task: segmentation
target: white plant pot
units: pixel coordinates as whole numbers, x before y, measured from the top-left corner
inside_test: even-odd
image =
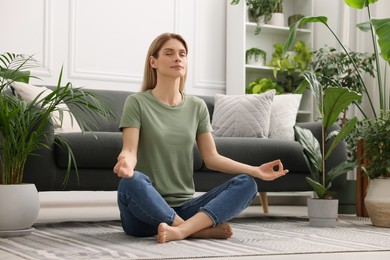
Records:
[[[307,202],[309,221],[310,226],[317,227],[335,227],[337,222],[338,212],[338,205],[339,201],[336,199],[322,199],[308,198]]]
[[[367,194],[365,198],[365,204],[369,216],[373,225],[380,227],[390,227],[390,177],[385,179],[373,179],[369,181],[369,185],[367,190]]]
[[[259,55],[255,56],[257,55],[250,55],[248,58],[247,63],[248,65],[261,66],[265,66],[265,61],[263,57],[264,56]]]
[[[284,20],[284,13],[273,13],[271,18],[267,23],[270,25],[278,26],[283,27],[285,23]]]
[[[0,234],[8,232],[23,233],[24,230],[30,230],[32,225],[36,220],[39,212],[40,206],[39,194],[34,184],[16,184],[14,185],[0,185]]]

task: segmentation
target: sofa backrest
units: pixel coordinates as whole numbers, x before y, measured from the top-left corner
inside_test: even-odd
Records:
[[[121,116],[123,112],[124,103],[127,97],[135,92],[128,91],[108,90],[88,89],[83,90],[90,93],[91,93],[99,99],[103,103],[109,107],[115,115],[115,119],[109,121],[103,118],[96,118],[93,120],[91,120],[90,115],[85,115],[87,114],[81,112],[79,108],[75,107],[69,106],[70,111],[79,119],[84,120],[92,130],[96,131],[105,132],[114,132],[119,131],[119,127]],[[207,106],[211,120],[213,115],[214,107],[214,96],[208,96],[196,95],[200,98],[204,100]]]

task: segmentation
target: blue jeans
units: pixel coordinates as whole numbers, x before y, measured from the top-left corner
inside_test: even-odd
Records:
[[[143,237],[157,235],[158,225],[163,222],[172,225],[176,214],[185,220],[193,216],[200,211],[205,213],[212,219],[214,226],[227,221],[235,217],[248,207],[258,191],[256,183],[253,178],[247,175],[237,175],[221,185],[198,197],[192,198],[179,207],[170,207],[153,186],[150,180],[145,174],[135,171],[132,178],[122,178],[118,187],[118,203],[123,230],[129,235]]]

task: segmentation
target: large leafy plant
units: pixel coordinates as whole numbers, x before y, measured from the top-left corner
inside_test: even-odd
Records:
[[[368,89],[368,84],[365,83],[361,74],[346,46],[343,45],[339,38],[329,26],[327,22],[327,17],[322,16],[312,17],[304,17],[290,28],[290,34],[284,46],[286,52],[295,40],[296,32],[299,27],[307,23],[321,23],[326,26],[335,37],[357,72],[363,91],[367,98],[372,112],[374,116],[374,124],[383,120],[389,108],[387,93],[386,79],[381,76],[380,55],[388,65],[390,62],[390,19],[371,19],[370,6],[378,0],[344,0],[345,3],[351,7],[360,9],[366,8],[369,17],[369,21],[358,25],[358,27],[370,32],[373,44],[376,66],[377,89],[379,104],[379,109],[375,107]],[[331,149],[326,154],[324,149],[319,154],[312,136],[306,136],[297,128],[298,139],[302,144],[307,143],[304,151],[307,161],[312,173],[312,178],[307,178],[319,197],[328,194],[329,182],[337,175],[335,170],[331,169],[327,174],[323,164],[319,163],[319,159],[322,158],[322,163],[327,158]],[[314,91],[324,121],[328,118],[335,118],[337,119],[342,110],[326,110],[325,108],[330,106],[334,108],[339,107],[348,107],[347,102],[340,102],[345,100],[349,100],[355,104],[365,117],[366,122],[371,126],[372,122],[368,121],[368,117],[359,104],[362,98],[352,98],[352,94],[348,94],[348,99],[341,95],[334,96],[333,98],[326,98],[326,93],[330,88],[323,92]],[[357,123],[357,119],[353,118],[343,127],[334,140],[335,141],[340,140],[352,132]],[[306,75],[307,80],[315,90],[316,84],[320,85],[314,73]],[[336,167],[338,173],[346,172],[351,168],[351,163],[347,162],[342,167]],[[323,142],[325,138],[326,129],[329,124],[323,121]],[[322,181],[316,181],[315,176],[316,178],[320,172],[322,176]],[[375,156],[372,152],[364,156],[369,157]],[[385,135],[388,133],[388,128],[380,128],[386,130]],[[369,127],[365,130],[372,130],[374,127]],[[333,119],[328,122],[336,122]],[[318,171],[322,166],[322,171]],[[381,51],[379,56],[379,47]],[[342,91],[350,91],[346,89]],[[389,167],[387,165],[387,173]],[[317,169],[317,174],[314,173]],[[331,148],[335,145],[332,144]]]
[[[63,102],[79,108],[82,112],[96,116],[104,117],[108,119],[113,117],[113,113],[92,94],[79,88],[74,88],[70,82],[62,86],[62,68],[61,70],[57,86],[50,94],[46,95],[40,94],[31,102],[27,103],[14,95],[11,86],[14,81],[19,81],[28,82],[31,76],[27,70],[40,65],[30,56],[9,53],[5,53],[0,56],[0,184],[18,184],[23,182],[24,167],[28,157],[36,155],[37,149],[51,149],[47,144],[47,140],[50,139],[53,133],[51,115],[56,110],[60,116],[57,119],[62,125],[64,109],[59,104]],[[68,174],[72,162],[77,168],[71,148],[65,139],[58,136],[57,140],[68,146],[69,157]],[[79,123],[82,130],[90,128],[80,119]],[[68,181],[69,173],[63,182]]]
[[[313,71],[304,72],[304,77],[310,85],[317,102],[318,110],[322,118],[322,122],[321,141],[317,140],[311,131],[297,126],[294,127],[297,140],[302,146],[305,160],[312,176],[305,178],[320,199],[331,198],[331,186],[334,179],[354,168],[355,163],[347,161],[343,162],[331,169],[325,169],[326,161],[336,147],[348,133],[352,131],[358,120],[354,118],[346,123],[340,130],[328,131],[338,121],[338,117],[341,112],[353,102],[361,100],[361,95],[348,89],[339,87],[333,87],[325,88],[319,82]],[[326,149],[328,142],[329,144],[327,151]]]

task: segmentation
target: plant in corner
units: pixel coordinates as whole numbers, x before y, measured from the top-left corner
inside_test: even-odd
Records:
[[[59,77],[57,87],[52,91],[44,93],[45,89],[31,102],[26,102],[15,95],[12,85],[15,81],[28,82],[31,77],[27,70],[39,66],[32,56],[8,53],[3,53],[0,57],[0,200],[0,214],[15,213],[17,216],[0,216],[0,234],[9,230],[20,230],[29,231],[38,214],[39,208],[39,197],[34,184],[23,184],[23,174],[26,161],[29,156],[34,156],[37,149],[51,149],[47,144],[48,139],[53,138],[52,125],[54,120],[52,116],[55,111],[58,115],[57,120],[61,125],[63,121],[63,114],[68,111],[59,104],[65,103],[77,106],[85,113],[112,119],[113,113],[93,95],[79,88],[74,88],[69,82],[65,86],[61,86],[62,68]],[[76,166],[71,148],[68,144],[69,149],[70,167],[72,163]],[[29,186],[28,190],[32,195],[21,193],[24,186]],[[82,130],[88,127],[83,121],[78,122]],[[15,195],[4,195],[9,191],[19,192]],[[23,213],[16,213],[18,202]],[[66,145],[66,140],[58,139]],[[19,219],[22,223],[15,223]],[[32,197],[34,201],[28,201]],[[32,206],[37,206],[37,209]]]
[[[390,18],[378,19],[371,18],[370,5],[378,1],[376,0],[343,0],[346,4],[353,8],[362,9],[366,9],[368,14],[369,22],[356,25],[361,29],[369,32],[372,40],[376,66],[376,83],[377,91],[373,91],[378,93],[379,107],[375,107],[369,92],[368,85],[363,79],[357,67],[347,49],[327,23],[327,18],[323,16],[313,17],[305,17],[290,28],[290,35],[285,45],[285,50],[294,41],[297,28],[301,25],[314,22],[321,23],[327,27],[334,36],[346,54],[358,73],[359,78],[365,94],[369,103],[373,117],[370,119],[366,112],[356,102],[355,104],[364,116],[363,123],[368,125],[368,127],[364,127],[358,130],[363,138],[369,136],[370,131],[375,131],[373,125],[381,124],[381,122],[387,122],[388,118],[388,112],[390,108],[389,104],[388,93],[386,82],[386,77],[382,78],[380,62],[380,55],[385,62],[386,67],[390,62],[390,42],[388,38],[390,34]],[[390,220],[386,223],[374,223],[378,219],[374,215],[379,212],[382,219],[390,219],[390,194],[383,196],[383,194],[375,199],[380,202],[382,210],[377,209],[370,212],[368,212],[374,225],[379,225],[386,224],[390,227]],[[385,146],[380,149],[374,150],[364,154],[363,158],[372,166],[365,169],[382,169],[382,172],[389,173],[388,160],[383,164],[375,164],[375,159],[381,154],[377,152],[385,151],[387,155],[389,147]],[[378,176],[373,175],[372,171],[367,170],[366,174],[371,179],[378,180],[374,182],[388,181],[387,176],[382,174]],[[376,137],[387,136],[388,132],[388,128],[379,126],[378,130],[384,130],[383,134],[376,131]],[[386,183],[384,191],[390,191],[390,182]],[[369,186],[368,193],[374,189],[372,180]],[[387,143],[383,139],[382,142]],[[386,207],[382,206],[386,203]]]

